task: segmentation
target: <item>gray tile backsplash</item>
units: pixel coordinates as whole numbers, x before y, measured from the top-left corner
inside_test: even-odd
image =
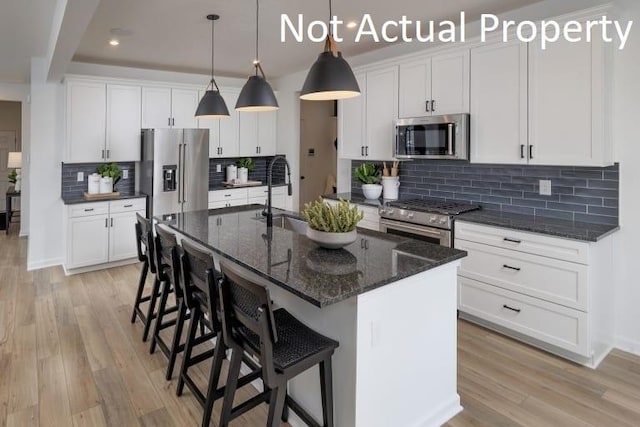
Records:
[[[226,179],[226,166],[234,164],[240,158],[211,158],[209,161],[209,190],[219,189],[223,187],[223,183]],[[274,158],[272,156],[268,157],[253,157],[256,167],[255,171],[249,173],[249,180],[262,181],[266,186],[267,180],[267,169],[269,162]],[[273,184],[281,184],[285,183],[286,170],[284,162],[280,161],[274,164],[273,173]],[[221,164],[221,172],[216,172],[216,165]]]
[[[62,179],[61,186],[62,192],[61,196],[64,198],[71,198],[82,197],[83,193],[88,187],[88,175],[93,174],[102,163],[94,163],[68,164],[62,163]],[[135,191],[135,162],[117,163],[121,170],[128,170],[128,179],[121,179],[116,186],[117,190],[124,194],[129,194]],[[77,172],[84,172],[84,179],[81,183],[77,181]]]
[[[412,198],[437,198],[470,202],[481,205],[484,209],[595,223],[618,224],[619,174],[619,164],[606,168],[586,167],[525,166],[503,165],[480,165],[453,161],[425,160],[403,161],[400,166],[400,197],[405,199]],[[540,179],[552,181],[552,196],[545,196],[538,194]],[[361,194],[360,185],[352,175],[352,193]],[[352,168],[358,167],[363,161],[352,161]]]

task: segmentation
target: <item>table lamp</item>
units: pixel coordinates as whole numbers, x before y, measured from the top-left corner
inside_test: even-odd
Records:
[[[12,169],[12,168],[16,170],[16,182],[14,188],[16,192],[21,192],[21,172],[20,170],[22,166],[22,152],[8,152],[8,159],[7,168]]]

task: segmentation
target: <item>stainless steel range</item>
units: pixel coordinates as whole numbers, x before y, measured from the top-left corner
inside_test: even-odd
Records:
[[[479,209],[479,206],[467,203],[449,202],[433,199],[413,199],[411,200],[387,202],[384,206],[379,208],[381,231],[388,233],[411,237],[450,247],[453,245],[453,219],[455,215],[474,210]]]

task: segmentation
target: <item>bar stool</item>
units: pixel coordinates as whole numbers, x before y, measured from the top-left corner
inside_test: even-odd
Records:
[[[181,369],[176,391],[178,397],[183,393],[184,384],[190,389],[196,399],[204,408],[202,426],[209,426],[214,402],[224,396],[224,387],[218,388],[221,369],[227,348],[222,337],[218,299],[214,281],[220,277],[220,273],[215,270],[213,258],[210,254],[183,240],[181,262],[185,301],[192,314],[190,320]],[[194,381],[189,375],[189,368],[212,357],[212,365],[206,395],[198,388]],[[260,378],[260,368],[253,362],[249,360],[244,361],[251,368],[251,372],[237,381],[240,387]],[[194,347],[208,341],[214,337],[216,338],[214,349],[202,353],[196,356],[192,356]],[[197,326],[199,322],[205,323],[211,333],[207,335],[196,338]]]
[[[313,366],[319,364],[323,416],[324,426],[333,427],[333,403],[331,358],[339,343],[316,332],[304,325],[283,308],[273,311],[268,289],[249,280],[242,272],[225,261],[220,262],[223,278],[219,283],[218,289],[221,302],[222,328],[225,345],[232,349],[232,353],[219,426],[226,427],[231,421],[250,409],[263,402],[268,402],[269,406],[267,426],[279,426],[281,417],[286,420],[286,406],[291,409],[309,426],[321,425],[287,394],[287,381]],[[262,377],[265,391],[235,407],[233,403],[244,351],[257,358],[262,368]]]
[[[138,257],[139,261],[143,262],[131,319],[131,323],[135,323],[137,317],[139,317],[143,325],[143,341],[147,340],[153,318],[155,317],[155,308],[156,302],[159,292],[159,282],[156,275],[154,280],[150,294],[145,296],[144,291],[149,270],[152,274],[156,274],[156,270],[153,240],[153,231],[151,221],[140,214],[136,213],[137,220],[135,227]],[[149,302],[146,314],[142,311],[141,304]]]
[[[154,353],[157,346],[168,359],[168,365],[165,378],[170,381],[174,368],[177,354],[184,350],[184,345],[180,342],[185,321],[190,317],[183,295],[180,279],[179,247],[174,234],[156,226],[156,236],[154,241],[158,279],[162,285],[154,329],[150,346],[150,353]],[[170,348],[160,335],[161,331],[175,325]],[[171,293],[175,293],[176,305],[167,308],[168,298]],[[167,321],[164,319],[170,314],[176,312],[176,317]]]

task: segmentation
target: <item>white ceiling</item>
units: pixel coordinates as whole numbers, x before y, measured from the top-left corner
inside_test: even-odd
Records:
[[[254,58],[255,18],[255,0],[102,0],[77,50],[73,61],[208,74],[210,69],[210,22],[204,18],[208,13],[217,13],[222,17],[216,24],[216,75],[244,77],[251,71],[251,62]],[[304,69],[310,65],[322,48],[321,44],[288,42],[284,44],[280,42],[280,13],[288,13],[291,18],[302,12],[307,20],[326,20],[328,13],[328,1],[316,0],[260,0],[260,58],[268,77],[273,78]],[[458,20],[459,10],[465,10],[468,22],[478,18],[481,13],[500,13],[540,1],[536,0],[344,0],[333,0],[333,13],[345,21],[361,18],[364,13],[370,13],[377,25],[386,20],[399,20],[404,13],[410,19],[434,20],[451,19]],[[339,48],[348,56],[384,47],[384,43],[354,44],[351,34]],[[128,36],[120,37],[121,44],[115,48],[108,45],[111,28],[121,28],[133,32]],[[20,0],[29,3],[46,3],[45,0]]]

